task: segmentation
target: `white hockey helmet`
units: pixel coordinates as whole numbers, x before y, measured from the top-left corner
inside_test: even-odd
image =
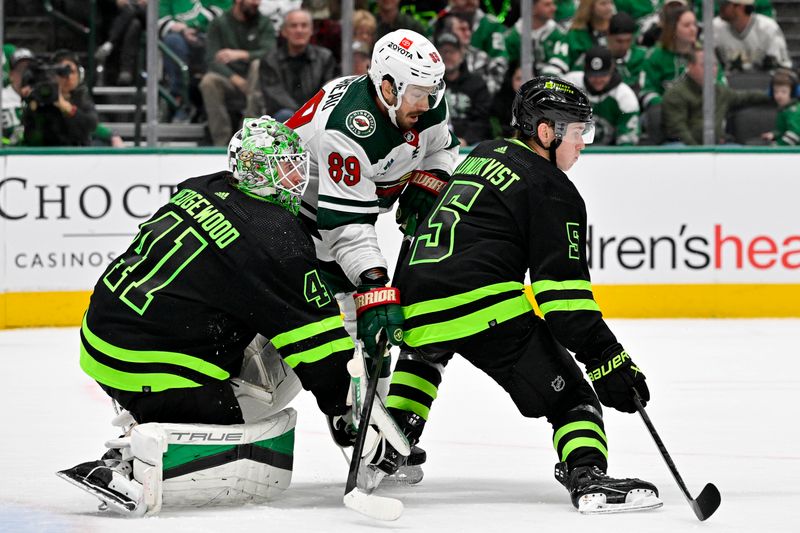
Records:
[[[248,194],[258,196],[282,206],[294,214],[298,213],[302,195],[308,183],[309,169],[308,153],[303,148],[298,134],[287,126],[267,115],[257,118],[244,118],[242,127],[231,139],[228,149],[228,166],[239,189]]]
[[[386,34],[374,45],[371,64],[368,73],[381,102],[387,109],[392,123],[397,127],[396,112],[401,104],[404,93],[412,86],[420,87],[430,99],[430,107],[434,109],[440,102],[445,90],[444,77],[445,67],[440,55],[432,43],[425,37],[411,30],[401,29]],[[382,81],[388,77],[393,84],[397,99],[393,106],[388,104],[384,99],[381,88]]]

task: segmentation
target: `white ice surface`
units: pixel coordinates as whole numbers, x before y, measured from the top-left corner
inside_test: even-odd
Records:
[[[78,337],[76,328],[0,330],[0,429],[0,531],[153,532],[347,532],[366,531],[463,532],[535,532],[636,533],[692,531],[739,532],[799,532],[800,527],[791,503],[800,501],[800,428],[796,404],[800,388],[800,320],[610,320],[612,328],[647,376],[653,399],[647,410],[694,497],[709,482],[716,484],[722,495],[722,506],[706,523],[697,522],[638,416],[607,411],[605,424],[610,446],[610,475],[637,476],[652,481],[660,488],[665,507],[646,513],[583,517],[571,506],[566,492],[554,479],[550,426],[543,420],[525,420],[497,385],[457,356],[449,365],[422,442],[429,456],[424,482],[415,487],[380,489],[382,494],[403,499],[407,509],[396,523],[377,523],[343,507],[341,497],[348,467],[328,436],[324,421],[309,393],[303,392],[293,405],[299,411],[293,485],[271,505],[162,512],[159,517],[134,520],[96,511],[97,500],[54,476],[54,472],[100,456],[104,440],[116,436],[109,423],[112,413],[107,396],[78,368]]]

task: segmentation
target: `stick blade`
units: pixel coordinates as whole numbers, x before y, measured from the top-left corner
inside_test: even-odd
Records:
[[[386,521],[393,521],[398,519],[401,515],[404,508],[403,504],[400,500],[366,493],[358,488],[355,488],[345,494],[343,500],[345,506],[364,515],[374,519]]]
[[[695,500],[690,501],[692,508],[697,517],[700,521],[704,521],[714,513],[721,504],[721,497],[720,493],[715,485],[708,483]]]

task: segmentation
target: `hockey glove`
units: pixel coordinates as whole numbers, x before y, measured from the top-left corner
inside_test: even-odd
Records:
[[[382,330],[386,331],[388,342],[393,345],[398,346],[403,342],[403,313],[400,303],[400,297],[398,288],[386,286],[388,282],[388,276],[384,268],[373,268],[361,274],[361,281],[354,296],[356,306],[357,324],[357,336],[364,344],[364,348],[368,356],[373,357],[384,356],[377,353],[377,340]]]
[[[396,213],[396,220],[406,235],[413,235],[425,216],[431,211],[439,194],[445,186],[449,177],[445,172],[436,170],[430,172],[415,170],[411,174],[404,191],[401,195]]]
[[[602,404],[622,412],[632,413],[637,411],[633,400],[633,388],[638,392],[643,404],[649,400],[649,390],[645,381],[645,376],[633,362],[621,345],[617,343],[604,351],[601,359],[588,362],[586,366],[587,373]]]

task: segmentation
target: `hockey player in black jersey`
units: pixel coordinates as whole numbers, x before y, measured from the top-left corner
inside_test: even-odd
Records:
[[[586,209],[580,194],[564,172],[571,168],[592,136],[592,111],[586,96],[574,86],[554,78],[535,78],[521,87],[514,101],[512,125],[520,132],[519,138],[481,142],[460,164],[416,234],[415,241],[396,272],[395,283],[404,295],[404,348],[396,365],[386,403],[414,445],[419,440],[442,377],[443,368],[454,352],[461,355],[504,387],[524,417],[546,417],[553,428],[553,444],[559,457],[555,476],[569,491],[573,504],[583,512],[609,512],[660,507],[657,490],[652,484],[636,479],[618,479],[607,476],[607,443],[600,404],[628,413],[635,412],[634,388],[645,402],[650,397],[644,376],[606,324],[593,297],[586,256]],[[523,291],[525,276],[529,271],[534,296],[544,319],[537,317]],[[595,389],[583,378],[575,359],[582,363]],[[397,462],[385,461],[380,467],[391,472]]]
[[[320,279],[312,239],[296,216],[308,176],[308,158],[295,131],[268,117],[248,118],[229,144],[229,170],[192,178],[181,183],[172,198],[141,226],[130,247],[109,265],[96,285],[80,331],[80,366],[126,411],[115,420],[126,436],[106,444],[112,450],[102,459],[59,472],[61,477],[100,498],[106,505],[124,514],[154,514],[165,502],[199,505],[210,502],[268,500],[275,491],[287,488],[291,476],[295,413],[284,406],[303,388],[312,391],[322,412],[336,421],[348,417],[347,397],[351,381],[347,366],[355,347],[343,325],[338,306]],[[258,333],[271,341],[271,348],[248,346]]]

